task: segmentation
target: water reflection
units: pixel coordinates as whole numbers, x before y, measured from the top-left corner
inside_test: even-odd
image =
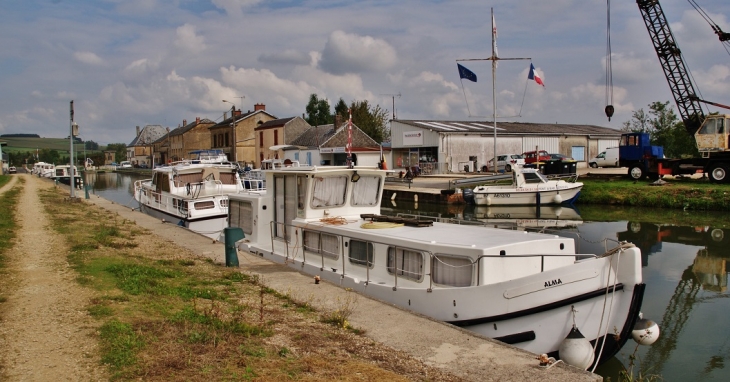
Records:
[[[94,194],[117,203],[131,207],[137,207],[137,202],[133,199],[134,191],[134,181],[145,178],[145,176],[133,174],[120,174],[112,172],[105,172],[101,173],[86,173],[85,183],[91,186],[89,193]]]

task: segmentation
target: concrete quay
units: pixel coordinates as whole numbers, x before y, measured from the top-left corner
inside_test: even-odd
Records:
[[[539,366],[536,355],[517,348],[429,318],[408,312],[392,305],[359,295],[356,307],[349,320],[354,327],[364,330],[365,336],[397,350],[403,351],[424,362],[469,381],[558,381],[562,382],[581,381],[602,381],[600,376],[560,363],[548,369]],[[239,251],[238,256],[241,270],[251,274],[259,274],[266,285],[280,292],[305,298],[313,296],[313,306],[324,309],[337,307],[337,302],[346,298],[347,291],[335,285],[325,282],[315,284],[312,277],[298,272],[288,267],[270,262],[250,253]],[[81,192],[81,200],[93,204],[151,231],[162,240],[185,248],[193,253],[210,258],[217,264],[225,265],[225,251],[224,244],[172,224],[166,223],[130,208],[93,195],[87,200]]]

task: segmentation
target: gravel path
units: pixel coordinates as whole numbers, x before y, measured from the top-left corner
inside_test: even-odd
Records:
[[[68,249],[63,238],[49,227],[48,218],[38,195],[38,189],[52,187],[49,183],[30,175],[23,175],[26,181],[18,203],[17,221],[20,229],[13,248],[8,252],[5,273],[0,286],[1,294],[8,299],[0,307],[0,381],[92,381],[108,379],[97,357],[97,343],[93,336],[96,325],[85,309],[92,294],[74,281],[75,274],[66,261]]]

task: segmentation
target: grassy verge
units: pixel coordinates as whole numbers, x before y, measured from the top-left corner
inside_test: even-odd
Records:
[[[11,179],[10,176],[6,175],[0,175],[0,187],[1,187],[8,183],[10,180]]]
[[[13,246],[13,240],[16,236],[18,228],[16,220],[16,207],[22,186],[15,186],[1,195],[0,199],[0,278],[4,278],[5,272],[7,251]],[[0,287],[0,303],[6,302],[7,298],[4,294],[4,288]],[[9,180],[9,176],[0,176],[0,188]],[[22,185],[25,181],[21,178],[19,182]]]
[[[663,186],[654,186],[647,182],[634,182],[629,180],[607,179],[580,179],[584,186],[577,201],[577,205],[592,204],[634,206],[658,208],[667,208],[685,210],[710,211],[730,211],[730,185],[724,184],[720,185],[707,182],[691,180],[677,180],[669,181]]]
[[[255,276],[213,264],[206,258],[198,257],[171,243],[163,242],[146,230],[96,207],[81,203],[67,203],[55,189],[41,191],[41,198],[52,220],[53,229],[64,235],[70,245],[69,261],[77,272],[79,284],[94,290],[96,296],[87,311],[100,322],[99,337],[102,361],[107,365],[114,380],[174,380],[197,381],[228,380],[457,380],[391,349],[375,343],[347,328],[346,311],[352,307],[349,299],[332,312],[314,311],[310,303],[314,297],[303,298],[289,294],[281,294],[268,288]]]

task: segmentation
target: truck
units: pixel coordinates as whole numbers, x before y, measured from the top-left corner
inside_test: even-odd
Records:
[[[730,106],[704,100],[698,97],[683,59],[658,0],[636,0],[638,5],[683,122],[688,133],[694,137],[700,156],[696,158],[673,159],[665,158],[662,147],[651,145],[648,133],[638,132],[622,134],[619,149],[619,166],[628,168],[628,176],[632,179],[637,180],[647,178],[658,179],[665,175],[688,175],[700,173],[707,174],[711,182],[720,183],[730,182],[730,150],[728,133],[730,133],[730,115],[724,114],[705,115],[701,104],[709,104],[730,110]],[[713,27],[722,41],[728,36],[717,27]]]

